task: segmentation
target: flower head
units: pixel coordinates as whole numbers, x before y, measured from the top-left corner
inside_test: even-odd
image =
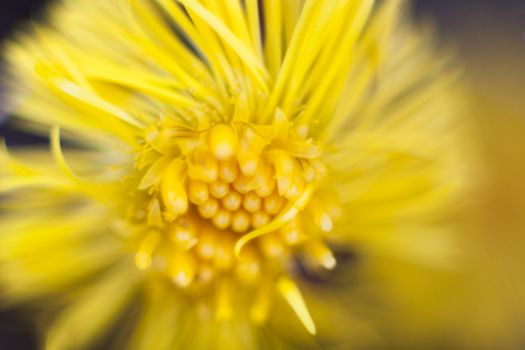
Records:
[[[292,313],[309,334],[317,334],[317,324],[304,297],[304,273],[321,277],[332,269],[337,277],[338,256],[357,247],[386,251],[398,248],[412,258],[433,259],[424,248],[406,238],[412,233],[430,231],[455,191],[458,170],[454,155],[455,105],[447,90],[454,75],[446,70],[446,60],[433,58],[424,35],[414,34],[401,15],[402,1],[238,0],[210,1],[199,0],[113,1],[74,0],[61,3],[50,11],[50,25],[40,25],[8,47],[10,97],[16,114],[38,132],[50,127],[51,163],[41,151],[27,151],[28,162],[3,154],[2,187],[6,213],[1,219],[4,230],[0,252],[0,278],[6,294],[14,300],[34,299],[80,289],[79,295],[53,325],[48,336],[49,347],[60,349],[84,345],[111,324],[138,292],[147,296],[131,344],[149,349],[153,341],[169,348],[206,347],[212,336],[199,339],[178,336],[196,319],[213,333],[211,324],[262,325],[275,315]],[[241,344],[230,332],[221,339],[222,348]],[[170,325],[176,329],[169,336],[154,329]],[[61,137],[76,149],[61,148]],[[285,311],[275,306],[283,300],[290,308]]]

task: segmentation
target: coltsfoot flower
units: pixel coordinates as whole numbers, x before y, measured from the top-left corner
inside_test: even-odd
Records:
[[[445,206],[450,205],[458,186],[457,144],[455,132],[457,110],[451,87],[455,74],[429,47],[426,35],[416,33],[402,14],[403,1],[340,0],[336,1],[310,0],[178,0],[70,0],[52,7],[48,24],[38,24],[7,47],[8,99],[25,129],[42,134],[50,130],[51,158],[38,149],[23,150],[15,157],[3,152],[1,174],[2,206],[0,248],[0,279],[5,296],[11,301],[56,300],[60,309],[47,329],[46,344],[51,350],[89,347],[119,320],[128,331],[118,342],[139,349],[276,348],[283,345],[261,343],[262,326],[284,316],[314,336],[330,316],[315,316],[305,295],[312,283],[321,286],[330,269],[330,279],[346,279],[337,260],[355,249],[429,262],[440,258],[433,244]],[[69,147],[61,149],[61,137]]]

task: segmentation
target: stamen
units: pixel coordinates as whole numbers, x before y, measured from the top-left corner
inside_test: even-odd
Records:
[[[156,232],[152,232],[145,237],[140,243],[139,247],[135,255],[135,264],[139,270],[145,270],[151,266],[152,258],[152,254],[158,244],[160,240],[160,235]]]
[[[271,215],[275,215],[280,212],[283,206],[285,201],[283,197],[280,196],[275,192],[269,196],[265,198],[264,199],[264,209],[267,213]]]
[[[233,231],[238,232],[240,233],[245,231],[249,228],[250,224],[250,216],[244,211],[240,210],[236,212],[235,212],[232,217],[232,227]]]
[[[215,259],[215,263],[216,267],[220,269],[225,271],[230,269],[233,265],[234,261],[234,257],[232,253],[232,244],[231,240],[226,237],[217,242]]]
[[[183,250],[188,250],[197,244],[198,240],[196,237],[194,228],[190,224],[186,222],[179,222],[178,224],[172,225],[169,232],[169,236],[172,241],[177,245],[177,247]]]
[[[248,283],[252,283],[258,279],[260,272],[260,266],[259,262],[257,258],[254,254],[245,254],[242,259],[237,262],[236,271],[236,276],[242,281]]]
[[[238,192],[234,191],[230,191],[222,200],[222,205],[228,210],[232,211],[236,211],[240,206],[242,201],[242,197],[241,196]]]
[[[237,178],[239,170],[238,169],[237,163],[234,158],[229,158],[231,159],[223,160],[219,165],[219,176],[221,180],[227,183],[231,183],[235,181]]]
[[[169,265],[169,271],[171,276],[174,283],[180,287],[184,288],[189,286],[193,281],[195,277],[196,271],[196,261],[191,253],[179,253],[173,255]]]
[[[286,244],[292,245],[296,245],[304,240],[305,236],[302,232],[298,219],[296,218],[286,225],[280,229],[280,235],[283,240]]]
[[[223,209],[219,209],[217,213],[213,217],[212,221],[217,228],[221,229],[225,229],[230,225],[231,219],[231,212],[227,210]]]
[[[197,252],[200,257],[205,260],[210,260],[214,258],[216,251],[216,238],[215,232],[209,229],[204,229],[199,235],[199,240],[197,244]]]
[[[227,183],[220,180],[216,180],[216,181],[210,184],[209,189],[211,194],[216,198],[220,199],[224,197],[228,192],[229,190],[229,186]]]
[[[272,178],[268,178],[258,186],[255,191],[256,191],[257,195],[258,195],[263,198],[268,196],[274,191],[276,183]]]
[[[255,212],[257,213],[252,214],[251,222],[253,227],[257,228],[261,227],[265,225],[270,221],[270,217],[266,212],[262,211]]]
[[[216,158],[211,154],[204,150],[198,149],[193,152],[191,156],[188,160],[188,174],[191,178],[203,181],[207,183],[212,183],[217,179],[218,175],[218,163]]]
[[[260,244],[262,251],[267,258],[273,259],[283,257],[287,253],[287,249],[279,239],[274,235],[269,234],[264,236],[260,238]]]
[[[209,130],[208,135],[208,144],[217,159],[222,160],[230,157],[234,154],[237,143],[237,136],[231,126],[224,124],[217,124]]]
[[[276,217],[273,221],[266,225],[248,233],[238,240],[235,245],[235,255],[239,258],[240,252],[245,244],[254,239],[260,236],[276,230],[292,220],[307,203],[313,191],[313,185],[309,184],[298,198],[294,202],[290,203],[284,211]]]
[[[175,217],[186,212],[188,208],[188,200],[186,191],[183,185],[184,177],[182,174],[183,164],[181,160],[177,159],[170,163],[164,172],[161,182],[161,194],[167,213]]]
[[[334,269],[337,263],[335,258],[330,248],[320,241],[311,241],[306,245],[306,249],[318,264],[326,269],[330,270]]]
[[[314,219],[316,226],[320,229],[325,232],[329,232],[332,231],[333,227],[333,221],[330,215],[318,205],[313,204],[308,208],[311,213]]]
[[[261,207],[261,199],[256,193],[252,192],[249,192],[243,195],[243,205],[244,209],[251,213],[254,213],[258,211]]]
[[[277,282],[277,286],[278,290],[288,303],[296,314],[306,329],[310,334],[315,335],[316,333],[316,327],[306,305],[306,304],[302,295],[296,284],[290,279],[285,277],[281,277]]]
[[[191,202],[197,205],[201,205],[205,203],[209,196],[208,187],[205,183],[197,180],[191,180],[189,186],[188,185],[189,191],[189,198]]]
[[[210,197],[204,204],[198,207],[199,214],[204,218],[210,219],[211,218],[218,212],[219,208],[219,203],[217,199],[212,197]]]

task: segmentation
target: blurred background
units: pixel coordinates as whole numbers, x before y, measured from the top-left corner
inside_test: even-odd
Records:
[[[470,270],[464,277],[465,289],[432,291],[426,298],[446,299],[447,310],[431,310],[432,318],[442,317],[439,334],[413,330],[420,328],[422,320],[417,317],[392,330],[393,344],[399,344],[399,348],[428,349],[525,349],[525,198],[525,0],[419,0],[414,2],[414,16],[419,20],[433,22],[443,46],[455,50],[464,69],[471,96],[471,143],[476,151],[474,157],[479,168],[473,181],[482,185],[474,195],[472,208],[463,219],[465,240],[473,252],[469,260]],[[30,313],[17,309],[0,312],[0,349],[35,349],[37,345]],[[17,25],[30,18],[36,18],[45,1],[39,0],[0,0],[0,39],[6,39]],[[0,126],[0,137],[5,137],[10,145],[44,142],[39,139],[13,130],[7,122]],[[465,341],[447,342],[452,333]],[[435,301],[436,308],[442,308],[444,303]]]

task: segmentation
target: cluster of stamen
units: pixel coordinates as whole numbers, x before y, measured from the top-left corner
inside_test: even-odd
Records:
[[[175,284],[181,287],[198,286],[208,283],[222,272],[235,276],[243,282],[255,282],[260,275],[266,260],[284,261],[298,249],[305,252],[316,265],[329,269],[335,267],[335,260],[331,251],[320,238],[309,237],[305,234],[299,217],[291,217],[269,232],[243,248],[241,256],[236,256],[235,245],[240,238],[269,225],[290,208],[294,209],[294,203],[302,196],[308,184],[314,180],[314,175],[304,175],[303,169],[313,169],[305,159],[301,163],[281,150],[267,150],[269,142],[249,129],[237,129],[227,124],[219,124],[197,136],[196,146],[181,156],[159,161],[150,167],[141,184],[150,191],[151,199],[148,209],[148,220],[156,229],[149,229],[149,233],[140,241],[136,257],[137,267],[144,269],[154,266],[168,273]],[[331,231],[331,217],[323,211],[313,209],[314,220],[321,231]]]
[[[266,225],[279,213],[287,201],[285,197],[279,195],[275,188],[275,181],[263,184],[253,190],[249,190],[245,185],[246,179],[253,181],[253,179],[238,176],[239,171],[236,162],[227,161],[219,163],[219,178],[210,183],[194,179],[188,180],[188,189],[189,199],[197,208],[198,213],[202,218],[210,219],[217,229],[229,229],[237,233],[243,233]]]

